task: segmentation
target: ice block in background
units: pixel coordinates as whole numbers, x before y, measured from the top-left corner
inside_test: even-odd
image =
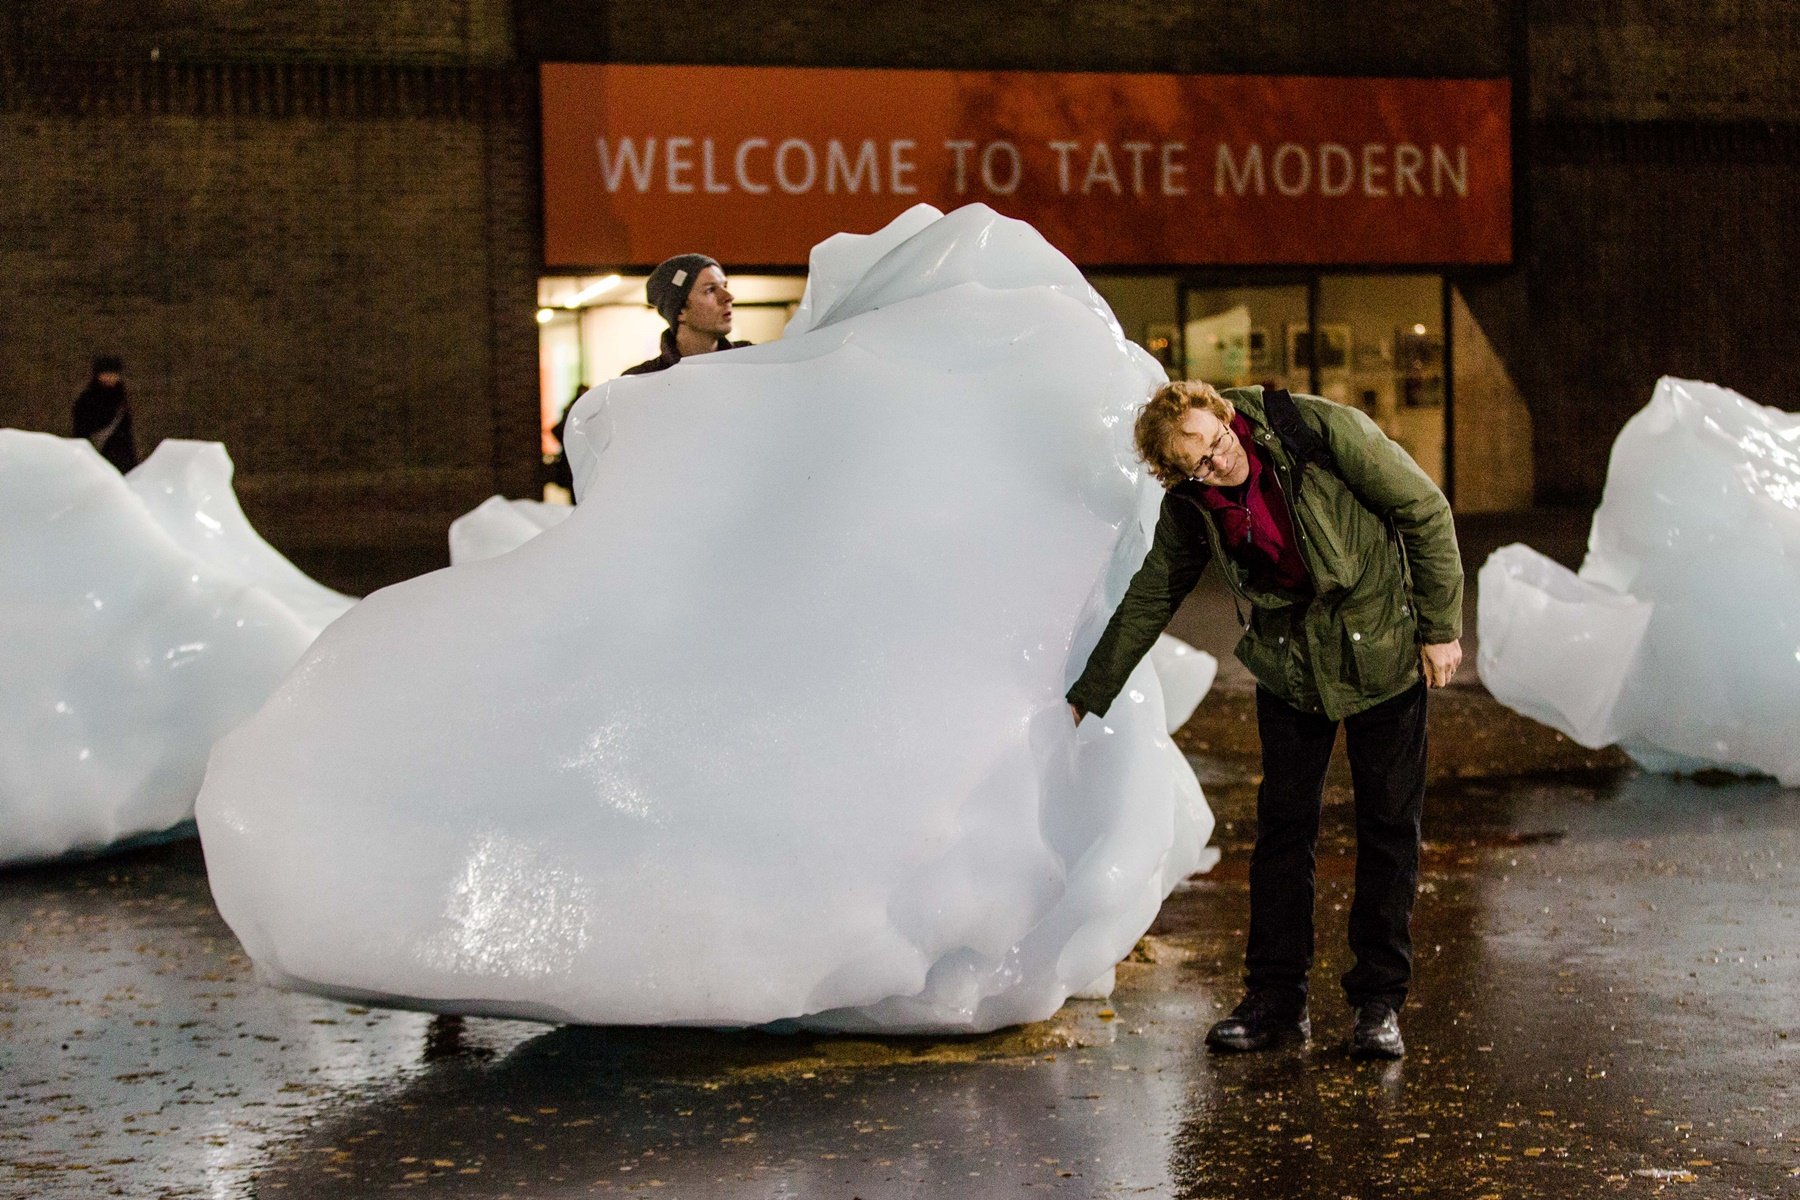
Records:
[[[1771,774],[1787,785],[1800,785],[1800,486],[1800,416],[1762,405],[1720,386],[1665,377],[1615,440],[1606,483],[1578,578],[1517,546],[1503,549],[1481,570],[1479,610],[1480,672],[1496,697],[1591,747],[1615,741],[1643,766],[1660,770],[1721,769]]]
[[[495,557],[513,550],[545,530],[559,524],[573,512],[572,506],[520,499],[512,501],[496,494],[452,522],[449,531],[449,549],[452,565]]]
[[[1486,688],[1505,705],[1561,731],[1585,747],[1598,748],[1619,740],[1618,710],[1628,676],[1635,661],[1654,606],[1587,580],[1521,543],[1497,549],[1478,574],[1479,671]]]
[[[943,218],[926,210],[871,238],[836,238],[814,254],[814,269],[836,281],[830,306],[779,342],[702,358],[593,390],[574,408],[567,439],[581,503],[569,518],[513,550],[378,591],[329,629],[262,711],[216,747],[198,811],[216,901],[266,978],[292,988],[420,1008],[594,1023],[798,1024],[839,1030],[981,1030],[1046,1016],[1128,953],[1174,885],[1200,865],[1213,820],[1191,770],[1168,737],[1162,690],[1146,660],[1108,716],[1074,727],[1062,698],[1145,551],[1142,515],[1155,499],[1130,447],[1131,416],[1163,376],[1063,257],[1026,226],[974,205]]]
[[[218,444],[169,440],[124,478],[85,441],[0,429],[0,763],[0,863],[15,864],[96,851],[188,821],[212,741],[261,704],[323,626],[353,603],[308,578],[254,533],[231,492],[231,461]]]

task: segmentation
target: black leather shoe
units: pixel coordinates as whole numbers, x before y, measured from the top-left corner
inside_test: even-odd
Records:
[[[1352,1057],[1362,1059],[1398,1059],[1404,1056],[1405,1048],[1394,1009],[1384,1002],[1372,1001],[1358,1007],[1353,1031],[1350,1038],[1350,1050]]]
[[[1205,1045],[1217,1052],[1252,1052],[1266,1049],[1280,1042],[1295,1041],[1303,1042],[1310,1037],[1310,1023],[1303,1004],[1296,1010],[1291,1000],[1264,992],[1254,992],[1247,995],[1229,1017],[1214,1024],[1205,1038]]]

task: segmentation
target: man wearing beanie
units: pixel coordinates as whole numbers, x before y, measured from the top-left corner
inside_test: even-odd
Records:
[[[626,371],[626,375],[645,374],[670,368],[685,357],[744,346],[749,343],[728,340],[732,329],[732,298],[724,271],[717,261],[703,254],[679,254],[657,265],[646,285],[647,299],[669,325],[661,340],[661,354]]]
[[[709,256],[691,253],[671,257],[655,267],[646,284],[647,300],[670,326],[662,335],[660,355],[623,371],[623,375],[639,375],[665,370],[688,356],[747,346],[751,343],[731,341],[733,299],[722,267]],[[553,466],[553,482],[574,490],[565,451],[560,451]],[[561,447],[571,409],[582,393],[579,388],[551,432]]]

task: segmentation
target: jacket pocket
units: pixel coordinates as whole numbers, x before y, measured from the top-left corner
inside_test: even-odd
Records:
[[[1374,699],[1401,689],[1419,674],[1416,628],[1407,603],[1396,599],[1392,604],[1380,603],[1368,606],[1362,614],[1346,613],[1344,617],[1344,641],[1353,678],[1349,681],[1364,699]]]
[[[1251,609],[1249,626],[1236,647],[1236,656],[1258,681],[1279,695],[1286,696],[1290,691],[1290,667],[1298,651],[1292,640],[1296,633],[1296,624],[1292,617],[1293,608],[1286,606],[1275,608],[1256,606]]]

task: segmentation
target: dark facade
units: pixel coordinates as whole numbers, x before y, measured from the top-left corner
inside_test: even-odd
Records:
[[[168,436],[223,441],[238,467],[237,490],[249,518],[270,541],[324,581],[360,591],[444,563],[447,522],[495,491],[521,496],[536,487],[536,334],[532,319],[538,258],[534,75],[513,56],[504,3],[438,5],[138,3],[105,6],[28,0],[1,16],[0,155],[9,179],[0,192],[0,272],[10,295],[0,310],[0,424],[67,432],[68,404],[94,350],[123,354],[143,449]]]
[[[1664,372],[1714,380],[1767,403],[1790,405],[1784,371],[1800,349],[1799,232],[1786,214],[1800,186],[1800,80],[1783,54],[1800,40],[1800,11],[1783,0],[1403,3],[1385,6],[1109,2],[1047,6],[879,1],[852,11],[804,0],[711,7],[568,0],[454,0],[428,5],[312,0],[258,7],[207,0],[15,0],[0,17],[0,280],[0,424],[66,431],[67,407],[97,349],[126,356],[142,446],[168,436],[223,440],[239,465],[239,493],[253,523],[304,567],[335,585],[362,589],[442,562],[448,521],[492,493],[531,495],[538,485],[535,283],[541,264],[535,77],[538,61],[1512,77],[1516,104],[1516,264],[1451,276],[1531,408],[1538,498],[1582,503],[1598,496],[1612,439]]]

